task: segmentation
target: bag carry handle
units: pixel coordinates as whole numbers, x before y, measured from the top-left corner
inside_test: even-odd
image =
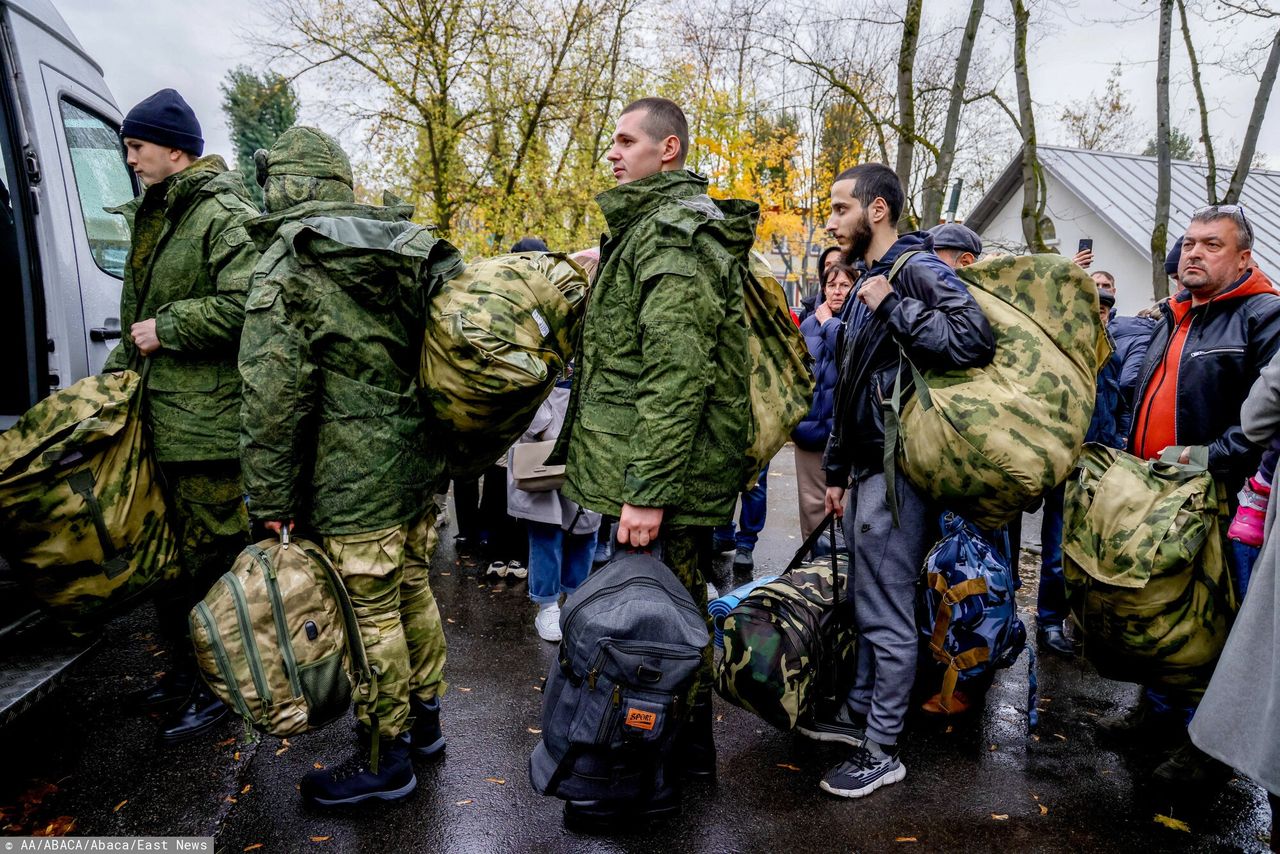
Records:
[[[836,522],[840,515],[840,511],[831,511],[813,531],[799,548],[782,573],[789,572],[798,567],[823,535],[829,532],[831,545],[830,556],[831,575],[833,595],[832,602],[833,609],[841,603],[840,579],[838,565],[836,542]]]
[[[1164,479],[1187,480],[1194,478],[1208,471],[1208,446],[1171,446],[1164,449],[1158,459],[1149,461],[1147,465],[1153,474]],[[1180,458],[1183,451],[1188,451],[1189,463],[1181,463]]]

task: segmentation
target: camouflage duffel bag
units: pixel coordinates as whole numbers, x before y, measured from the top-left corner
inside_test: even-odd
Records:
[[[565,255],[554,253],[525,253],[499,256],[470,263],[462,274],[445,282],[430,298],[420,369],[420,385],[444,445],[453,476],[476,477],[507,452],[532,421],[533,416],[572,357],[586,303],[588,283],[584,269]]]
[[[1207,684],[1225,642],[1237,605],[1223,546],[1227,512],[1220,487],[1207,470],[1207,448],[1193,447],[1189,465],[1176,462],[1183,448],[1169,449],[1160,461],[1148,461],[1093,443],[1086,445],[1074,477],[1067,482],[1064,507],[1063,566],[1071,612],[1084,632],[1084,651],[1105,678],[1202,690]]]
[[[1062,482],[1072,470],[1091,420],[1095,400],[1097,372],[1110,356],[1111,347],[1099,318],[1097,286],[1079,266],[1057,255],[996,256],[956,271],[984,313],[995,335],[996,352],[990,365],[942,372],[920,371],[905,358],[917,394],[901,408],[896,391],[886,413],[886,449],[892,448],[895,429],[900,441],[897,465],[923,492],[986,530],[1008,523],[1029,504]]]
[[[319,545],[300,539],[290,541],[287,534],[279,541],[266,540],[247,547],[189,616],[192,641],[203,678],[217,696],[256,729],[282,738],[320,728],[345,714],[360,680],[371,677],[350,599],[332,563]]]
[[[751,591],[723,620],[723,654],[716,666],[715,687],[721,697],[783,730],[793,730],[798,719],[837,689],[840,674],[851,675],[855,667],[856,633],[852,624],[852,609],[848,604],[848,557],[843,551],[819,562],[803,560],[827,526],[820,524],[780,577]]]
[[[178,574],[177,541],[167,521],[165,501],[149,437],[140,414],[144,380],[131,370],[88,377],[40,401],[0,437],[0,549],[22,584],[72,633],[85,633],[144,594],[153,582]]]
[[[749,373],[749,394],[753,426],[752,441],[746,452],[747,470],[745,474],[744,492],[754,486],[759,474],[789,439],[792,432],[809,411],[813,393],[812,357],[803,337],[793,319],[783,289],[774,276],[767,260],[757,251],[750,252],[749,274],[744,284],[744,310],[748,331],[748,345],[751,369]]]

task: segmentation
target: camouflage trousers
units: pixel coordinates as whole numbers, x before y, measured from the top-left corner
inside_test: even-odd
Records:
[[[324,547],[340,573],[352,601],[369,663],[377,675],[377,685],[364,684],[355,694],[356,719],[369,726],[376,713],[380,734],[394,737],[409,728],[410,696],[429,703],[448,687],[442,676],[446,658],[446,645],[439,610],[429,585],[428,567],[439,538],[434,527],[436,509],[433,501],[421,515],[407,523],[367,533],[324,537]]]
[[[193,655],[188,634],[188,615],[191,609],[232,565],[239,554],[250,541],[250,531],[239,460],[161,463],[160,469],[170,511],[170,518],[179,546],[179,571],[174,579],[159,584],[155,598],[161,633],[179,649],[181,658],[190,659]]]
[[[707,579],[711,577],[713,558],[713,528],[698,526],[664,526],[661,533],[662,559],[687,589],[707,623],[709,633],[713,631],[713,620],[708,612]],[[702,663],[689,695],[690,706],[710,702],[714,681],[714,655],[710,639],[702,652]]]

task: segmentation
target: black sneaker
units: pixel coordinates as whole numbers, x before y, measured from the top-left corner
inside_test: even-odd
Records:
[[[1232,772],[1230,768],[1218,760],[1201,751],[1187,740],[1154,769],[1153,776],[1160,783],[1171,786],[1203,787],[1221,785],[1231,778]]]
[[[410,732],[410,741],[414,755],[419,758],[438,756],[444,749],[446,744],[440,723],[440,701],[438,697],[427,703],[411,696],[411,713],[414,719]]]
[[[734,572],[739,573],[750,573],[754,570],[753,554],[752,550],[741,546],[736,549],[732,564]]]
[[[803,735],[814,740],[843,743],[856,748],[862,748],[866,741],[866,716],[850,712],[846,703],[841,703],[836,715],[824,714],[809,715],[801,718],[797,723],[796,730]]]
[[[869,741],[866,746],[857,748],[851,757],[828,772],[820,783],[820,788],[827,792],[842,797],[859,798],[870,794],[879,788],[901,781],[906,775],[906,767],[899,761],[896,745],[884,748]]]
[[[396,800],[407,796],[416,788],[417,782],[410,759],[410,744],[408,732],[394,738],[382,738],[380,745],[379,766],[377,772],[371,771],[368,754],[362,749],[349,760],[336,768],[311,771],[303,777],[300,788],[303,798],[310,804],[318,806],[331,806],[359,803],[368,799]]]

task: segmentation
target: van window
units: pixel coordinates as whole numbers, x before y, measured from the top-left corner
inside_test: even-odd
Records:
[[[97,266],[110,275],[122,279],[130,238],[124,218],[119,215],[106,213],[104,207],[120,205],[133,197],[133,185],[123,157],[123,149],[116,130],[103,119],[64,99],[60,103],[63,122],[83,218],[92,256]]]

